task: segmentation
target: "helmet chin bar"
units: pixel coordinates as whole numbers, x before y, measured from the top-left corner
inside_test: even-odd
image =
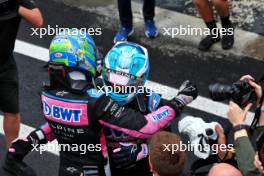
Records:
[[[50,83],[50,87],[57,89],[58,88],[69,88],[69,81],[66,77],[67,73],[66,67],[61,63],[49,63],[48,71],[49,75]]]
[[[70,71],[71,72],[75,70],[68,68],[62,63],[49,63],[49,67],[48,69],[50,81],[50,87],[56,89],[67,89],[72,92],[79,93],[81,93],[86,90],[86,89],[89,84],[87,80],[76,80],[72,79],[69,75]]]
[[[77,93],[80,92],[84,92],[89,84],[88,83],[86,80],[71,80],[70,78],[70,89],[75,92]]]

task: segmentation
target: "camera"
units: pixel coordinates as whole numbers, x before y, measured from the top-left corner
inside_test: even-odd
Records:
[[[253,102],[256,101],[256,95],[254,90],[251,86],[247,80],[239,80],[231,85],[227,85],[221,84],[218,83],[209,85],[209,93],[212,100],[217,101],[231,100],[233,101],[240,106],[243,107],[249,103],[249,102]]]

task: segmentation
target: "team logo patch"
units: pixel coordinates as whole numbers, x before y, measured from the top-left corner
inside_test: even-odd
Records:
[[[72,102],[62,101],[44,96],[43,94],[42,96],[43,113],[45,117],[45,118],[49,120],[63,124],[65,124],[75,126],[79,126],[88,125],[88,107],[87,103]]]
[[[153,119],[156,123],[156,121],[160,121],[161,120],[169,114],[169,110],[167,109],[162,112],[154,115],[153,114]]]
[[[50,116],[56,119],[61,119],[62,121],[71,122],[80,122],[80,118],[82,114],[81,110],[79,109],[64,108],[59,106],[54,106],[56,105],[49,106],[47,102],[44,101],[43,104],[43,111],[45,115],[46,116]]]

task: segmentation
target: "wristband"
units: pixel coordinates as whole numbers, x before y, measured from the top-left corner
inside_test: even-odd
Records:
[[[248,126],[243,124],[238,124],[240,125],[237,125],[233,127],[234,133],[236,132],[244,129],[247,130]]]

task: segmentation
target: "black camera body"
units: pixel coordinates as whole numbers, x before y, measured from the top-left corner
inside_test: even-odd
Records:
[[[240,106],[243,107],[249,103],[249,102],[253,102],[256,101],[256,95],[254,89],[252,88],[247,80],[240,80],[230,85],[226,85],[220,84],[218,83],[209,85],[209,93],[212,100],[217,101],[231,100],[233,101]]]

